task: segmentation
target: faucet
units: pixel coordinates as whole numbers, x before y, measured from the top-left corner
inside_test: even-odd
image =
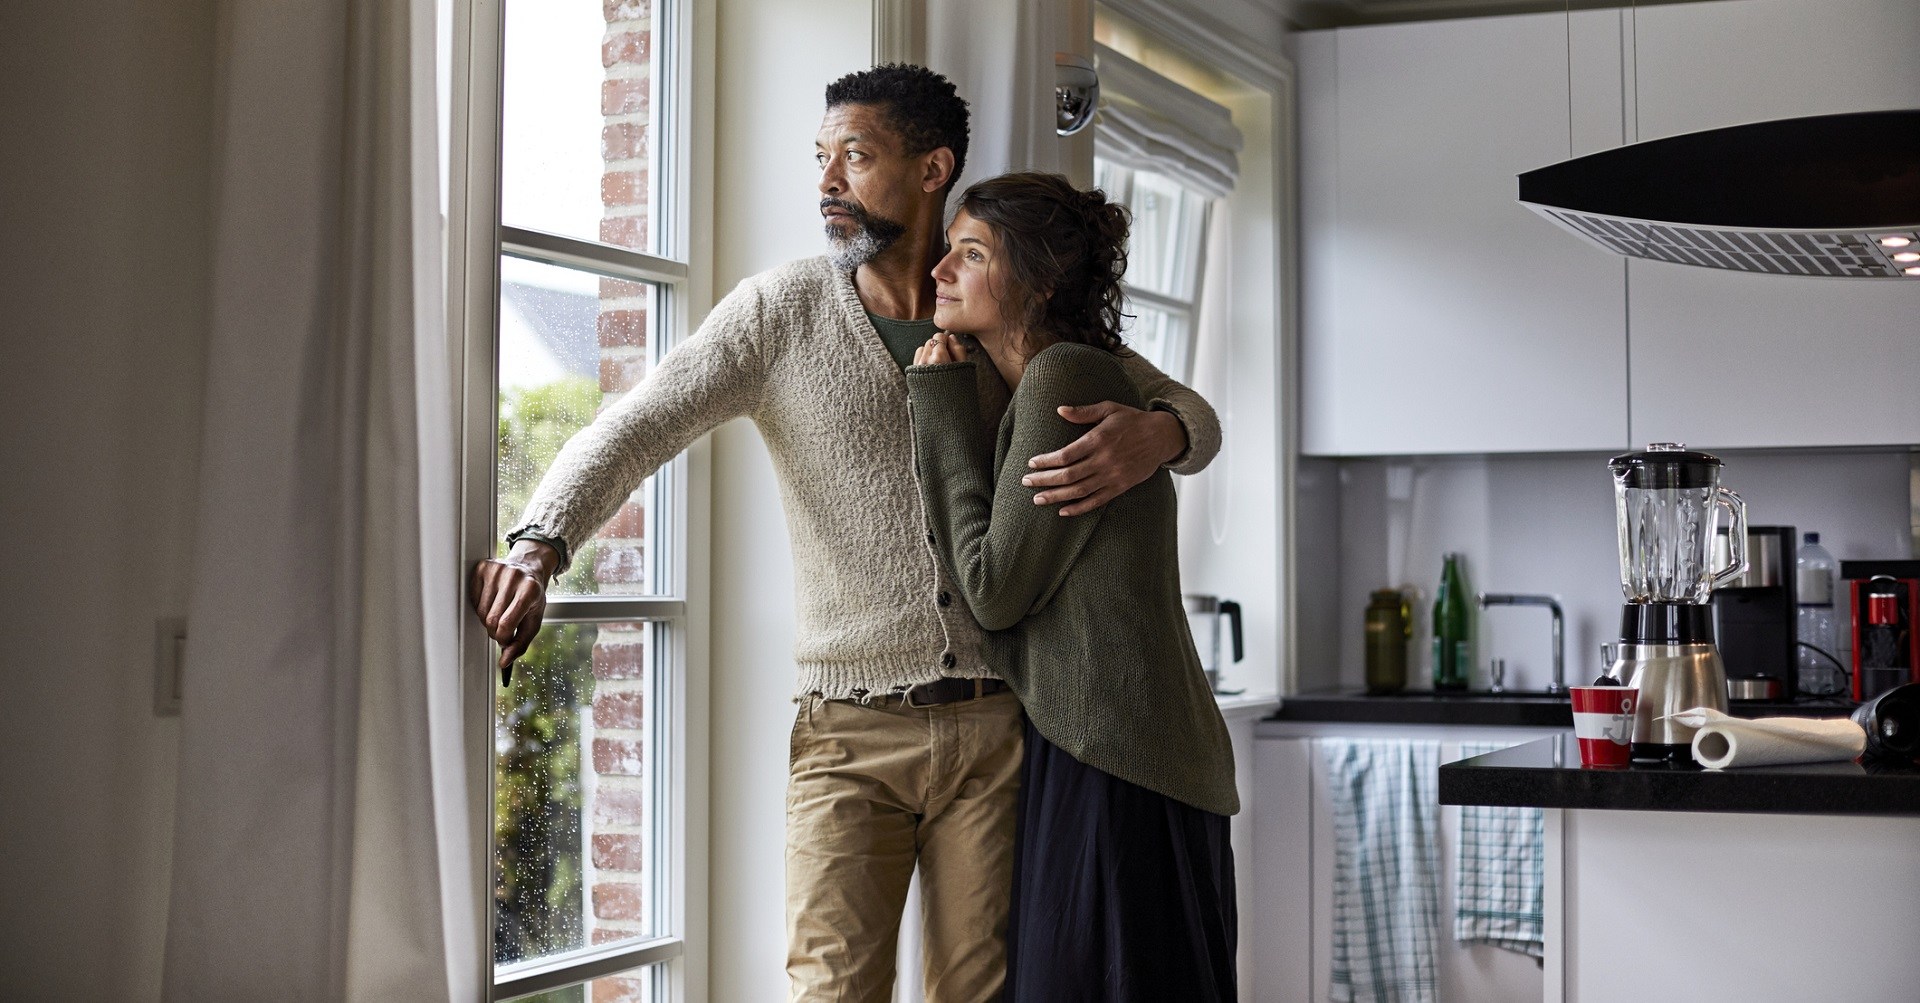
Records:
[[[1567,692],[1564,676],[1564,612],[1556,596],[1545,595],[1490,593],[1479,593],[1478,604],[1483,609],[1497,605],[1530,606],[1545,606],[1550,610],[1552,618],[1553,664],[1552,680],[1546,691],[1557,694]]]

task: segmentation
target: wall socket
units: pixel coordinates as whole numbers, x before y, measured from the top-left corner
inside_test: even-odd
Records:
[[[177,716],[181,713],[182,690],[182,670],[187,634],[187,622],[185,617],[163,617],[156,620],[155,637],[155,667],[154,712],[158,717]]]

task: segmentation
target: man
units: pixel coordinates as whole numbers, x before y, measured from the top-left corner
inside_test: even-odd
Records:
[[[799,709],[792,738],[787,830],[788,971],[794,1000],[889,1000],[899,919],[916,864],[922,881],[926,997],[932,1003],[996,998],[1004,972],[1004,934],[1021,744],[1020,709],[984,655],[983,637],[931,546],[915,485],[904,367],[932,332],[932,266],[944,251],[944,204],[967,154],[967,110],[949,81],[922,68],[888,64],[830,84],[816,150],[830,255],[791,263],[743,281],[647,379],[564,447],[529,503],[506,558],[482,562],[474,571],[474,606],[508,664],[526,650],[541,625],[545,585],[650,472],[726,419],[749,415],[766,441],[779,479],[795,557]],[[1093,429],[1070,447],[1035,460],[1035,504],[1062,504],[1062,518],[1093,510],[1168,464],[1181,473],[1203,468],[1218,448],[1218,423],[1204,401],[1136,358],[1127,365],[1154,408],[1145,412],[1109,402],[1062,410]],[[979,367],[982,407],[1004,409],[1009,394],[992,367]]]

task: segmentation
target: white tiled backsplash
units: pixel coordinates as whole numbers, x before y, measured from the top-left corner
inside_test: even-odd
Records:
[[[1469,590],[1558,594],[1565,609],[1568,681],[1589,680],[1599,672],[1599,643],[1616,639],[1621,598],[1608,453],[1510,456],[1329,459],[1303,459],[1300,474],[1300,685],[1302,690],[1363,685],[1362,624],[1370,590],[1396,584],[1413,586],[1415,632],[1409,656],[1409,688],[1430,686],[1429,635],[1431,607],[1445,552],[1463,553]],[[1751,525],[1785,525],[1822,534],[1822,543],[1838,560],[1911,557],[1908,450],[1715,451],[1726,462],[1722,482],[1744,497]],[[1500,607],[1477,612],[1473,689],[1485,688],[1489,659],[1504,658],[1509,689],[1540,689],[1551,679],[1551,622],[1545,609]],[[1389,549],[1405,551],[1398,582],[1391,578]]]

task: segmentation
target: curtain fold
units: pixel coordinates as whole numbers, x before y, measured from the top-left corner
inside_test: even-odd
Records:
[[[457,447],[439,208],[432,0],[226,0],[220,10],[212,323],[181,730],[179,790],[164,985],[166,999],[478,999],[485,970],[474,857],[485,834],[474,832],[469,768],[461,742],[458,630]]]

